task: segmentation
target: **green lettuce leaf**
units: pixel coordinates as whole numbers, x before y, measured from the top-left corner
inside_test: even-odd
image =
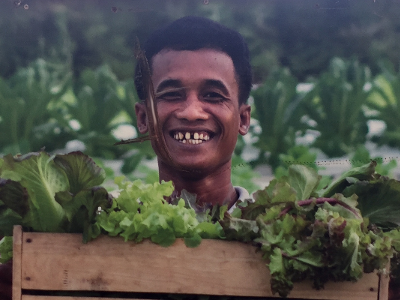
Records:
[[[370,163],[362,166],[353,168],[345,172],[338,178],[331,183],[327,188],[320,191],[319,193],[321,197],[329,197],[337,193],[342,193],[344,189],[352,184],[357,181],[370,180],[374,179],[373,175],[375,172],[375,168],[377,164],[376,161],[371,161]]]
[[[383,226],[390,225],[400,226],[400,182],[396,180],[382,176],[377,179],[369,181],[359,181],[348,187],[342,193],[347,196],[355,193],[358,197],[358,206],[363,216],[369,218],[370,223],[371,223]]]
[[[2,264],[7,262],[12,259],[13,255],[13,240],[12,236],[4,236],[0,241],[0,263]]]
[[[63,170],[55,164],[51,157],[43,151],[36,153],[31,153],[25,156],[13,157],[7,154],[3,159],[0,177],[6,179],[10,179],[20,183],[26,190],[29,197],[29,209],[24,218],[24,223],[29,223],[33,230],[38,231],[53,232],[62,231],[61,227],[65,217],[65,213],[60,204],[55,201],[55,194],[61,191],[65,191],[69,189],[69,185],[68,178]]]
[[[61,155],[56,155],[54,158],[54,162],[63,169],[68,178],[69,186],[69,192],[75,195],[79,192],[85,189],[89,189],[95,186],[99,186],[104,182],[105,178],[105,172],[103,169],[96,165],[94,161],[88,156],[79,151],[77,152],[71,152],[67,154]]]
[[[291,187],[296,191],[297,195],[297,200],[301,200],[310,198],[310,197],[314,192],[319,183],[320,178],[315,170],[309,167],[302,165],[291,165],[288,170],[288,182]]]

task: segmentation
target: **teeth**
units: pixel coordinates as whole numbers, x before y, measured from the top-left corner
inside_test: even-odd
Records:
[[[193,133],[193,137],[192,139],[192,135],[190,132],[186,132],[184,135],[182,132],[178,132],[173,135],[174,139],[175,139],[181,142],[193,144],[198,144],[209,140],[210,138],[208,134],[199,133],[197,132]]]

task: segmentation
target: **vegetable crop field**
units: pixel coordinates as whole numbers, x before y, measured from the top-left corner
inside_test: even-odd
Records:
[[[356,280],[365,271],[380,270],[400,249],[398,225],[400,167],[400,2],[392,0],[359,1],[341,0],[173,0],[41,0],[5,0],[0,3],[0,188],[0,235],[7,236],[0,242],[1,262],[10,260],[12,225],[21,225],[29,231],[83,233],[83,241],[88,242],[102,233],[138,242],[146,238],[165,247],[180,237],[190,247],[198,246],[202,238],[223,238],[256,243],[270,261],[271,289],[283,297],[290,293],[293,283],[303,274],[319,288],[330,279]],[[187,194],[170,207],[160,200],[171,195],[173,188],[170,183],[158,183],[157,159],[149,141],[139,143],[114,145],[121,140],[140,138],[134,105],[139,101],[134,82],[136,41],[143,44],[154,29],[187,15],[204,16],[240,32],[248,44],[251,58],[253,85],[248,102],[251,106],[251,120],[248,134],[239,137],[232,159],[232,183],[256,194],[258,205],[243,204],[232,218],[227,218],[223,207],[201,211],[193,203],[193,195]],[[348,258],[339,265],[335,263],[330,278],[323,277],[324,263],[333,257],[338,239],[343,247],[337,253]],[[400,268],[393,264],[396,274],[392,280],[400,284]],[[305,232],[310,235],[307,244],[299,236]],[[351,196],[352,191],[361,195],[359,202]],[[363,226],[363,217],[369,218],[370,226]],[[12,203],[13,196],[18,196],[24,201]],[[374,201],[381,201],[383,208],[379,210]],[[129,202],[132,198],[146,201]]]

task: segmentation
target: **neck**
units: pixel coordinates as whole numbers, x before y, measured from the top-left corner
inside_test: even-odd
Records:
[[[236,191],[231,182],[231,161],[218,168],[219,169],[210,172],[210,171],[189,172],[177,170],[158,161],[160,181],[173,181],[175,188],[174,194],[180,195],[183,189],[187,190],[189,193],[196,194],[196,198],[199,204],[224,205],[228,205],[228,209],[237,201],[238,197]]]

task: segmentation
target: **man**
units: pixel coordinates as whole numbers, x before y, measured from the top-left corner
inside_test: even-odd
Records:
[[[231,159],[237,140],[238,134],[244,135],[248,132],[250,121],[250,106],[246,104],[251,88],[251,69],[247,45],[239,33],[207,19],[196,17],[185,17],[155,32],[146,43],[143,49],[150,66],[160,126],[170,155],[169,159],[161,154],[153,140],[152,145],[157,154],[160,180],[173,181],[177,196],[184,189],[197,195],[197,199],[200,203],[225,204],[232,208],[237,200],[249,197],[247,191],[239,187],[233,188],[231,181]],[[141,103],[135,105],[139,133],[147,133],[149,128],[146,106],[144,102],[146,97],[141,85],[141,76],[136,76],[136,86]],[[140,71],[138,67],[135,72],[139,75]]]
[[[176,195],[180,194],[183,189],[195,194],[200,203],[227,204],[231,211],[238,199],[243,200],[250,197],[245,189],[233,186],[231,182],[231,159],[237,140],[238,134],[244,135],[248,132],[250,121],[250,106],[246,103],[251,87],[251,71],[248,48],[240,34],[219,24],[203,18],[193,17],[185,17],[154,33],[145,44],[143,48],[150,66],[153,85],[155,90],[158,119],[170,157],[165,157],[153,140],[152,146],[157,154],[160,180],[173,181]],[[139,133],[148,133],[149,126],[144,93],[141,83],[140,71],[137,67],[135,81],[141,102],[135,105]],[[0,299],[11,299],[11,264],[0,265]]]

